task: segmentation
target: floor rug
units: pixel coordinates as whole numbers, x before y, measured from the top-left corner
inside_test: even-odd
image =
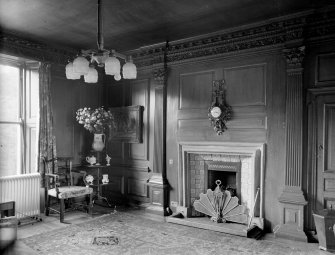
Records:
[[[125,212],[117,212],[113,214],[104,215],[84,223],[70,225],[64,228],[26,238],[21,240],[28,246],[34,250],[39,254],[64,254],[68,255],[77,254],[93,255],[108,254],[161,254],[159,255],[171,254],[175,255],[179,254],[188,255],[227,254],[231,255],[238,254],[280,254],[284,255],[293,254],[315,254],[316,249],[309,250],[308,245],[299,247],[293,247],[287,244],[278,243],[265,240],[257,240],[184,226],[168,223],[155,221],[145,217],[136,215],[136,212],[129,213]]]

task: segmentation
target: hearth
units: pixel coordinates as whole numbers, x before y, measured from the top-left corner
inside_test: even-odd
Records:
[[[179,145],[180,158],[178,198],[178,205],[175,212],[182,214],[183,218],[178,218],[168,217],[167,222],[175,223],[202,228],[244,236],[247,236],[247,230],[256,223],[258,227],[263,228],[263,194],[264,156],[264,144],[246,143],[190,143]],[[239,201],[239,204],[246,208],[247,224],[223,223],[215,223],[215,225],[203,214],[195,210],[193,205],[194,201],[198,200],[201,193],[206,194],[208,188],[212,190],[216,187],[215,180],[221,180],[223,188],[227,188],[232,189]],[[258,202],[255,203],[256,193],[259,188]]]

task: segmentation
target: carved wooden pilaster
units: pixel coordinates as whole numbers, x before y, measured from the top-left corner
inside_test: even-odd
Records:
[[[301,47],[283,51],[286,55],[287,65],[287,80],[286,103],[286,153],[287,151],[286,160],[285,183],[286,188],[301,190],[302,172],[302,137],[303,93],[302,73],[303,71],[301,64],[303,60],[305,47]]]
[[[164,68],[157,69],[153,72],[153,76],[155,92],[155,102],[154,125],[154,146],[153,175],[149,180],[150,190],[150,198],[152,206],[150,207],[154,210],[163,212],[164,216],[169,215],[168,207],[169,205],[169,184],[167,180],[166,173],[166,102],[167,90],[166,92],[167,78],[167,72],[166,57],[167,45],[166,50],[164,54]]]
[[[153,168],[154,173],[158,173],[162,174],[163,170],[163,142],[164,144],[163,137],[164,121],[163,114],[164,108],[163,110],[164,93],[165,79],[166,71],[162,68],[163,69],[158,69],[153,72],[153,78],[155,82],[154,84],[155,92],[155,97],[154,132],[154,163],[153,161],[154,170]]]
[[[285,181],[285,186],[279,200],[282,205],[281,226],[276,232],[276,236],[278,236],[298,240],[307,241],[307,238],[303,231],[304,223],[304,207],[307,203],[302,192],[302,175],[303,129],[303,85],[302,76],[303,72],[302,63],[305,52],[305,47],[303,46],[297,48],[285,49],[284,53],[286,57],[287,65],[287,74],[286,81],[287,85],[286,98],[286,158]]]

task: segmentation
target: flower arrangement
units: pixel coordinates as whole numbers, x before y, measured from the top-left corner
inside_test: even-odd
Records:
[[[84,128],[88,130],[89,132],[94,133],[103,133],[106,127],[110,124],[113,119],[113,117],[112,113],[108,110],[106,111],[103,107],[95,108],[97,109],[92,109],[88,107],[84,107],[86,108],[81,108],[76,111],[76,119],[78,123],[84,125]]]
[[[92,185],[94,180],[94,177],[91,175],[87,175],[85,178],[85,180],[87,184],[88,185]]]

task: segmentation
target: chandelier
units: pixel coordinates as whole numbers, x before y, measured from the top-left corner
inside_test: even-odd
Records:
[[[73,80],[80,79],[81,76],[84,76],[84,81],[87,83],[96,83],[98,80],[98,73],[96,67],[104,67],[106,75],[112,75],[116,81],[121,80],[121,65],[120,60],[124,61],[125,63],[122,68],[122,77],[125,79],[136,79],[137,75],[137,70],[135,65],[132,60],[131,55],[128,59],[125,55],[118,53],[114,50],[110,50],[104,49],[103,29],[102,12],[101,0],[98,0],[97,9],[98,18],[97,37],[97,44],[98,48],[97,50],[91,49],[86,50],[82,50],[74,60],[66,65],[66,77]]]

